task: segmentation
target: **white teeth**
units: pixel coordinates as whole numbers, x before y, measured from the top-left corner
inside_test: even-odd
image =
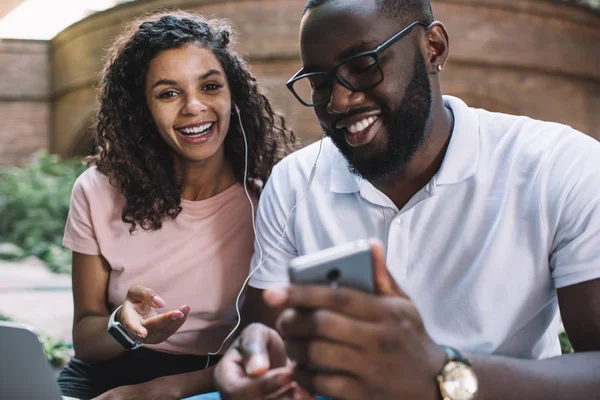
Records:
[[[347,130],[351,133],[355,133],[360,132],[368,128],[369,127],[376,121],[377,117],[373,116],[364,119],[353,124],[347,127]]]
[[[213,123],[211,122],[197,127],[191,128],[180,129],[180,131],[187,135],[201,135],[207,133],[210,129],[212,127]]]

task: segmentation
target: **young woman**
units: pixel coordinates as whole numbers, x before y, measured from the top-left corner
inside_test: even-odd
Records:
[[[75,357],[58,378],[64,396],[79,398],[180,398],[211,390],[212,368],[205,369],[208,353],[216,351],[236,322],[235,299],[249,270],[253,246],[253,205],[274,164],[293,148],[296,140],[282,118],[277,116],[241,57],[229,45],[232,30],[224,22],[181,12],[153,15],[134,23],[111,46],[101,79],[95,153],[90,159],[91,167],[75,182],[63,245],[73,250],[74,339]],[[218,359],[211,356],[210,366]]]

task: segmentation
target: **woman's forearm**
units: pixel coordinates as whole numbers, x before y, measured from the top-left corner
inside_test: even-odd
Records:
[[[126,351],[107,331],[109,317],[105,316],[86,316],[79,321],[75,326],[73,330],[73,343],[76,356],[80,359],[87,362],[92,362],[105,361],[116,357]]]
[[[172,393],[175,398],[180,399],[193,396],[199,394],[210,392],[215,390],[213,383],[214,366],[207,369],[158,378],[152,381],[153,384],[161,385],[168,393]]]

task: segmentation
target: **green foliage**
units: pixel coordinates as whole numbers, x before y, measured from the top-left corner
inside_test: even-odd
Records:
[[[72,356],[73,349],[72,344],[68,343],[45,336],[39,335],[40,340],[43,346],[44,351],[47,359],[53,367],[61,367],[65,365]]]
[[[574,351],[567,335],[565,331],[564,330],[560,332],[559,337],[562,353],[565,354],[569,353],[573,353]]]
[[[7,322],[14,321],[11,318],[6,316],[2,314],[0,314],[0,321],[9,321]]]
[[[25,257],[26,254],[24,250],[18,246],[12,243],[0,243],[0,259],[7,260],[17,260]]]
[[[0,259],[14,259],[34,255],[46,262],[53,272],[70,272],[71,253],[62,247],[62,238],[69,207],[71,189],[75,180],[86,168],[80,160],[61,160],[58,156],[39,151],[26,168],[4,167],[0,169],[0,236]]]

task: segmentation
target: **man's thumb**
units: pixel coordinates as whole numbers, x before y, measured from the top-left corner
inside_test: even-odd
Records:
[[[370,239],[372,258],[373,270],[375,286],[377,294],[385,296],[398,296],[408,298],[408,295],[399,287],[390,273],[386,265],[384,250],[381,242],[376,239]]]

